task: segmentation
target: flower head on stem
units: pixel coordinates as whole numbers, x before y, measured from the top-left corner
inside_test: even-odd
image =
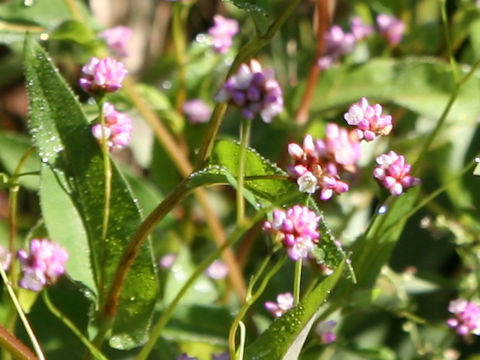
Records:
[[[277,295],[277,302],[268,301],[264,304],[266,309],[275,317],[279,317],[283,315],[283,314],[294,306],[294,296],[289,292],[285,292],[287,293],[282,293]]]
[[[86,91],[91,93],[114,92],[121,88],[124,79],[128,72],[124,67],[123,63],[109,57],[102,59],[96,57],[92,57],[87,65],[82,67],[82,75],[79,81],[80,86]]]
[[[265,222],[263,227],[265,231],[271,233],[279,239],[283,244],[289,257],[295,261],[300,259],[307,258],[314,247],[315,243],[319,243],[320,235],[317,229],[320,218],[317,214],[304,206],[296,205],[284,211],[276,209],[273,213],[273,220]]]
[[[392,195],[397,196],[401,195],[404,191],[421,183],[420,179],[409,175],[411,169],[411,165],[407,163],[403,155],[399,155],[393,151],[391,151],[386,154],[380,155],[376,159],[378,166],[374,168],[373,175],[382,186],[389,190]]]
[[[18,251],[18,257],[22,267],[23,276],[19,283],[21,287],[34,291],[41,291],[43,287],[51,285],[55,283],[59,277],[65,273],[65,264],[69,256],[66,250],[56,243],[52,242],[47,239],[43,239],[33,238],[30,243],[30,253],[23,249]]]
[[[344,119],[348,124],[356,127],[357,137],[366,141],[370,141],[375,140],[378,135],[387,136],[391,131],[393,126],[392,121],[392,116],[382,114],[383,108],[380,104],[370,105],[367,99],[363,97],[356,103],[350,106],[348,112],[344,114]]]
[[[105,120],[105,126],[103,129],[101,124],[94,125],[91,130],[93,135],[97,140],[101,141],[103,137],[105,137],[109,151],[119,150],[127,146],[130,142],[132,130],[133,130],[132,121],[128,115],[124,113],[115,110],[114,106],[106,101],[103,105],[103,113]]]
[[[451,301],[448,307],[449,312],[453,313],[454,317],[447,319],[447,325],[453,329],[455,329],[458,335],[464,336],[469,334],[480,335],[480,307],[474,303],[463,299],[456,299]]]
[[[214,25],[208,29],[208,33],[212,36],[213,42],[213,49],[217,52],[221,54],[225,54],[232,45],[233,37],[239,32],[239,26],[237,21],[233,19],[226,18],[218,14],[214,16]]]
[[[128,56],[128,44],[132,34],[131,28],[124,26],[115,26],[117,27],[110,28],[103,31],[97,35],[105,40],[109,49],[112,54],[118,57],[124,57]]]
[[[270,123],[273,117],[283,110],[283,100],[282,91],[275,77],[273,69],[263,69],[257,60],[252,59],[248,64],[242,64],[235,75],[231,76],[215,96],[215,101],[220,102],[228,102],[240,108],[243,116],[247,119],[253,119],[256,115],[260,115],[264,122]]]

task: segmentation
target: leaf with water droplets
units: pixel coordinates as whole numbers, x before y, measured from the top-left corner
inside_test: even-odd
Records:
[[[245,349],[245,360],[282,360],[297,359],[306,337],[314,321],[320,307],[327,298],[333,288],[341,277],[345,261],[342,261],[332,274],[326,278],[319,284],[295,307],[273,322],[267,330],[251,344]]]
[[[113,162],[112,167],[110,217],[106,241],[102,236],[102,223],[104,204],[104,165],[101,150],[91,134],[89,124],[78,101],[40,45],[28,36],[25,43],[25,60],[26,78],[30,109],[29,114],[29,126],[44,166],[50,170],[41,172],[45,177],[42,181],[48,181],[48,189],[44,189],[40,192],[43,216],[53,241],[58,235],[59,241],[68,235],[68,231],[74,232],[83,223],[86,238],[71,235],[79,241],[88,241],[78,245],[77,251],[70,252],[70,257],[81,257],[72,261],[77,262],[87,258],[91,258],[91,268],[98,298],[104,298],[109,289],[127,243],[141,222],[141,215],[128,186],[121,173]],[[158,286],[150,244],[146,242],[126,279],[113,325],[111,345],[122,348],[131,348],[145,342],[157,294]],[[63,206],[72,207],[65,212],[71,217],[79,216],[73,228],[66,228],[62,215],[58,215],[58,204],[47,203],[56,197],[61,198]],[[73,269],[69,274],[73,280],[91,282],[86,280],[84,275]],[[82,249],[88,249],[90,253],[86,255]],[[69,197],[70,201],[66,201],[65,195]]]
[[[298,194],[297,202],[305,196],[299,192],[295,183],[288,180],[286,172],[282,170],[267,159],[264,158],[252,148],[247,148],[245,164],[245,197],[254,207],[264,206],[268,206],[272,204],[276,204],[288,194]],[[227,180],[231,185],[236,187],[237,183],[237,177],[239,165],[238,161],[239,157],[240,147],[238,143],[227,140],[220,140],[215,143],[210,162],[211,166],[215,165],[223,168],[228,172],[229,176]]]

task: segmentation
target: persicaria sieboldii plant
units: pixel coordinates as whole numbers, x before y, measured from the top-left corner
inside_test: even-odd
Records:
[[[0,145],[0,344],[3,358],[28,359],[209,359],[213,360],[394,358],[469,359],[477,357],[476,335],[480,334],[479,190],[480,160],[477,125],[480,111],[480,63],[476,57],[475,22],[480,13],[474,0],[455,2],[421,0],[409,7],[393,1],[197,1],[193,0],[131,1],[126,8],[113,0],[91,1],[49,0],[13,0],[0,3],[2,58],[0,62]]]

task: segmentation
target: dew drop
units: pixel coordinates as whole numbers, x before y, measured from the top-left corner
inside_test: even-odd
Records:
[[[378,210],[378,214],[383,214],[387,213],[388,209],[388,207],[384,205],[382,205]]]
[[[35,1],[36,0],[24,0],[23,5],[26,7],[30,7],[34,5]]]
[[[474,161],[477,163],[480,163],[480,157],[475,157]]]
[[[172,84],[170,81],[166,80],[167,81],[162,82],[161,87],[166,90],[169,90],[171,88]]]

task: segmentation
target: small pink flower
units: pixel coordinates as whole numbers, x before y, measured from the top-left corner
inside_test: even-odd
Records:
[[[337,325],[337,322],[332,320],[328,320],[330,321],[323,321],[319,322],[315,330],[320,339],[321,343],[324,344],[328,344],[336,341],[336,334],[332,332],[333,328]]]
[[[391,47],[395,47],[402,39],[405,29],[405,23],[399,19],[393,16],[385,14],[379,14],[376,19],[380,34],[386,39],[388,43]]]
[[[30,253],[23,249],[18,251],[18,257],[22,267],[23,276],[19,283],[21,287],[35,291],[40,291],[43,287],[54,284],[61,275],[65,274],[65,263],[70,255],[61,246],[46,239],[41,239],[33,238],[30,244]]]
[[[128,56],[128,43],[130,39],[132,34],[132,30],[128,27],[124,26],[117,26],[112,28],[102,31],[98,36],[106,41],[108,47],[112,54],[119,57],[124,57]]]
[[[286,210],[275,210],[273,213],[273,220],[265,222],[263,227],[265,231],[269,232],[278,237],[279,240],[282,241],[288,255],[292,260],[296,261],[302,258],[307,258],[314,248],[314,244],[319,242],[320,234],[317,229],[320,218],[317,214],[304,206],[296,205]]]
[[[399,196],[407,189],[420,184],[421,180],[420,179],[409,175],[411,169],[411,165],[407,163],[404,156],[396,154],[393,150],[387,154],[383,154],[376,158],[376,161],[378,165],[373,172],[374,177],[378,180],[380,184],[389,190],[392,195]]]
[[[358,103],[351,105],[348,112],[344,114],[344,118],[349,125],[356,126],[356,131],[359,138],[368,141],[376,140],[376,136],[380,135],[387,136],[391,131],[393,126],[392,123],[392,117],[389,115],[382,115],[383,109],[380,104],[372,105],[369,104],[367,99],[363,97]]]
[[[325,35],[325,51],[323,56],[319,58],[318,62],[318,66],[323,69],[326,69],[330,67],[343,55],[352,52],[354,48],[355,44],[355,38],[353,34],[344,32],[341,27],[337,25],[333,25],[328,31]]]
[[[351,19],[351,30],[353,35],[357,41],[358,41],[372,34],[374,29],[373,28],[373,27],[364,23],[361,17],[357,16]]]
[[[228,268],[226,264],[222,261],[218,260],[215,260],[205,271],[206,275],[211,278],[216,280],[223,279],[228,275]]]
[[[193,100],[186,101],[183,106],[182,109],[185,114],[189,119],[190,123],[194,124],[199,123],[204,123],[209,121],[212,111],[210,107],[201,99],[191,99]]]
[[[256,115],[260,115],[264,122],[270,123],[273,117],[283,110],[283,102],[282,91],[278,83],[275,78],[273,69],[267,69],[263,70],[260,64],[257,60],[252,59],[249,64],[241,64],[236,74],[229,78],[223,86],[215,96],[215,101],[220,102],[228,102],[240,108],[243,116],[248,119],[253,119]]]
[[[82,76],[79,81],[80,86],[86,91],[92,93],[105,91],[106,92],[114,92],[121,88],[123,79],[124,79],[128,72],[124,67],[124,65],[112,58],[98,59],[100,58],[93,57],[88,64],[82,67]]]
[[[163,269],[169,269],[175,262],[177,258],[177,255],[173,253],[170,253],[166,254],[160,259],[159,264]]]
[[[457,299],[451,301],[448,308],[449,312],[453,313],[455,316],[447,320],[447,325],[452,328],[455,329],[458,335],[464,336],[469,334],[480,335],[480,307],[474,303],[468,301],[464,299]]]
[[[265,307],[273,316],[278,318],[294,306],[294,299],[292,294],[288,292],[277,295],[277,303],[269,301],[265,302]]]
[[[124,113],[116,111],[113,105],[107,102],[105,102],[103,106],[103,111],[105,119],[105,126],[102,131],[102,124],[97,124],[92,127],[92,133],[95,138],[101,141],[104,136],[106,138],[109,151],[113,151],[121,149],[127,146],[130,142],[132,130],[133,130],[132,121],[128,115]]]
[[[226,18],[220,15],[214,15],[214,25],[208,31],[213,39],[213,47],[215,51],[221,54],[225,53],[232,45],[232,41],[233,37],[237,34],[239,30],[239,26],[237,21],[233,19]]]

